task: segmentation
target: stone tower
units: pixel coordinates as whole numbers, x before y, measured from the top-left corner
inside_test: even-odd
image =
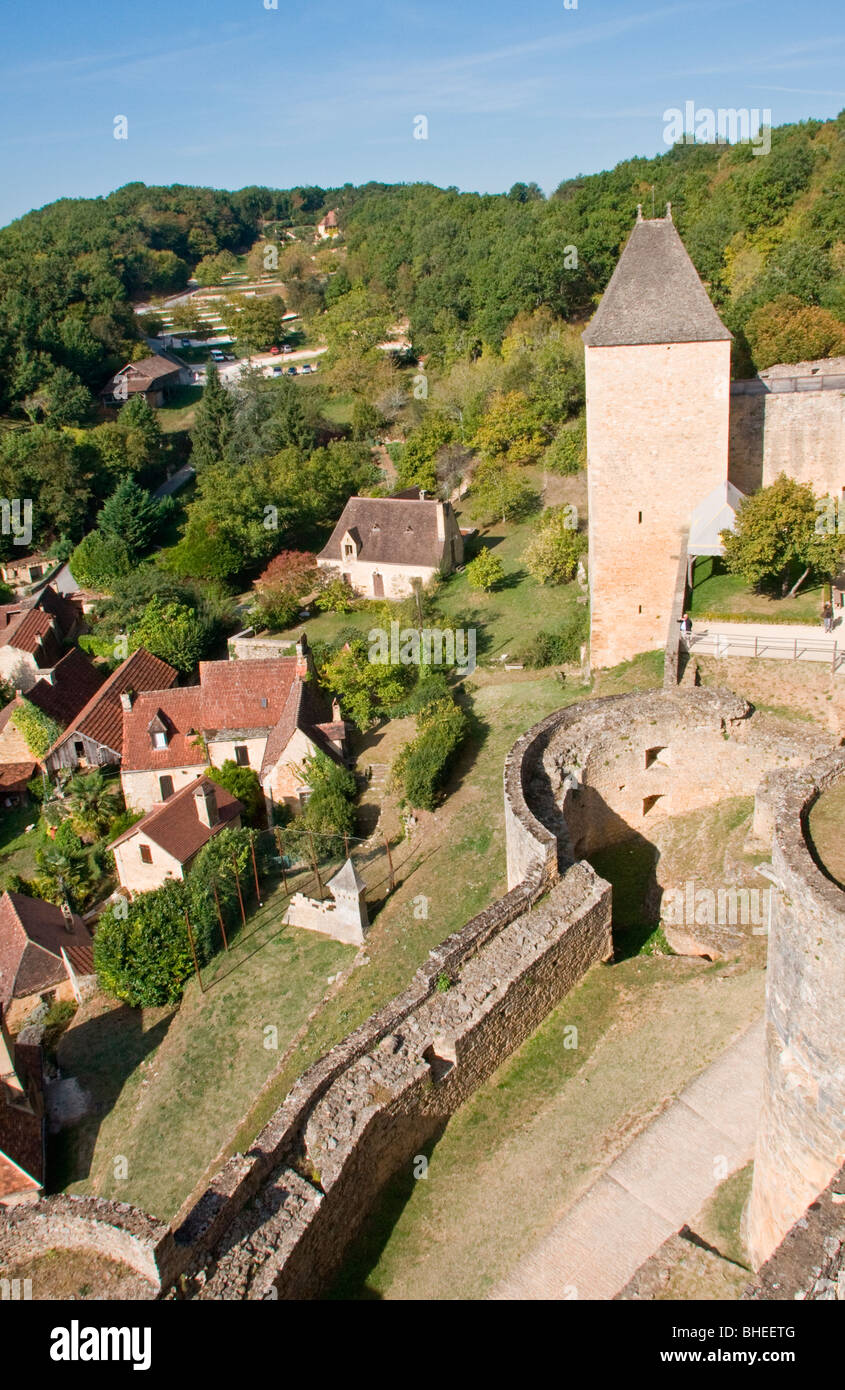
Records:
[[[682,541],[694,507],[728,476],[731,335],[718,316],[676,230],[669,205],[665,218],[644,220],[641,211],[595,315],[585,333],[591,610],[591,660],[594,667],[606,667],[666,644]]]

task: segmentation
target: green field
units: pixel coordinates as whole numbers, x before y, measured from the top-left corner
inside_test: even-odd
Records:
[[[776,623],[819,624],[823,600],[821,585],[800,590],[793,598],[777,598],[752,590],[740,576],[727,573],[719,560],[707,557],[696,560],[689,610],[694,620],[709,617],[735,621]]]

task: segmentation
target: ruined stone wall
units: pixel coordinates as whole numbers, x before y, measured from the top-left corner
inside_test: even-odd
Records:
[[[149,1298],[155,1298],[159,1290],[161,1254],[171,1243],[169,1227],[130,1205],[98,1199],[57,1195],[43,1199],[36,1204],[4,1211],[0,1217],[0,1269],[30,1260],[53,1249],[77,1249],[91,1251],[128,1265],[149,1282]]]
[[[729,479],[743,492],[748,494],[772,483],[781,472],[800,482],[809,482],[817,494],[841,497],[845,481],[845,392],[827,391],[747,394],[732,394],[730,402],[730,436]]]
[[[772,873],[774,885],[768,952],[766,1023],[766,1068],[752,1189],[747,1215],[747,1242],[755,1267],[764,1262],[845,1160],[845,1032],[842,1025],[842,982],[845,977],[845,894],[822,872],[812,856],[806,837],[806,815],[821,791],[845,778],[845,751],[838,750],[800,770],[770,777],[764,790],[767,816],[773,821]]]
[[[844,1167],[795,1224],[743,1293],[744,1301],[845,1301],[845,1169]]]

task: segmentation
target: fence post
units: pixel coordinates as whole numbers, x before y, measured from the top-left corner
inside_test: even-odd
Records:
[[[755,635],[754,642],[754,657],[756,658],[758,655],[758,637],[759,636]]]
[[[283,883],[285,894],[287,894],[288,889],[287,878],[284,860],[285,856],[284,844],[281,829],[277,827],[275,832],[281,860],[281,864]]]
[[[252,861],[258,906],[263,906],[261,898],[259,880],[257,870],[255,850],[255,835],[253,834],[250,838]]]
[[[838,642],[836,639],[834,642],[832,662],[831,673],[835,675],[837,667],[837,656]]]
[[[224,943],[225,950],[229,951],[229,946],[217,890],[216,881],[212,878],[212,887],[217,911],[218,919]]]
[[[307,833],[310,847],[312,863],[321,899],[322,900],[324,896],[324,890],[321,878],[313,840],[313,835],[310,828]]]
[[[201,993],[205,993],[197,957],[192,930],[190,924],[187,908],[184,913],[191,951]]]
[[[236,855],[233,853],[232,860],[235,873],[238,896],[242,919],[242,926],[246,924],[245,910],[242,896],[238,869]]]
[[[388,859],[390,879],[390,886],[391,892],[395,890],[395,877],[392,856],[389,841],[385,832],[383,832],[383,837]]]
[[[797,650],[797,638],[794,641],[794,652],[793,659],[797,661],[798,657]]]

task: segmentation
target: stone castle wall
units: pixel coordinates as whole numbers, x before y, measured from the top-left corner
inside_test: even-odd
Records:
[[[728,476],[730,342],[586,348],[586,378],[591,610],[591,663],[597,668],[612,666],[639,653],[665,647],[673,602],[680,549],[692,509]]]
[[[842,982],[845,977],[845,894],[822,872],[812,856],[806,837],[806,815],[821,791],[845,778],[845,751],[838,750],[800,770],[769,777],[761,791],[761,818],[774,826],[772,869],[774,885],[768,952],[764,1096],[757,1139],[753,1185],[747,1213],[747,1241],[755,1266],[764,1262],[845,1160],[845,1033],[842,1026]]]
[[[845,391],[800,391],[751,394],[732,394],[730,402],[730,436],[729,479],[745,494],[771,484],[781,472],[799,482],[809,482],[817,494],[841,497],[845,481]]]
[[[71,1197],[60,1194],[42,1199],[36,1204],[3,1211],[0,1220],[0,1269],[30,1260],[55,1249],[87,1250],[129,1266],[149,1282],[149,1298],[155,1298],[160,1285],[160,1273],[163,1257],[172,1240],[171,1232],[166,1224],[129,1205],[100,1199]]]
[[[814,1200],[743,1292],[744,1301],[845,1301],[845,1167],[837,1174],[825,1190]]]

